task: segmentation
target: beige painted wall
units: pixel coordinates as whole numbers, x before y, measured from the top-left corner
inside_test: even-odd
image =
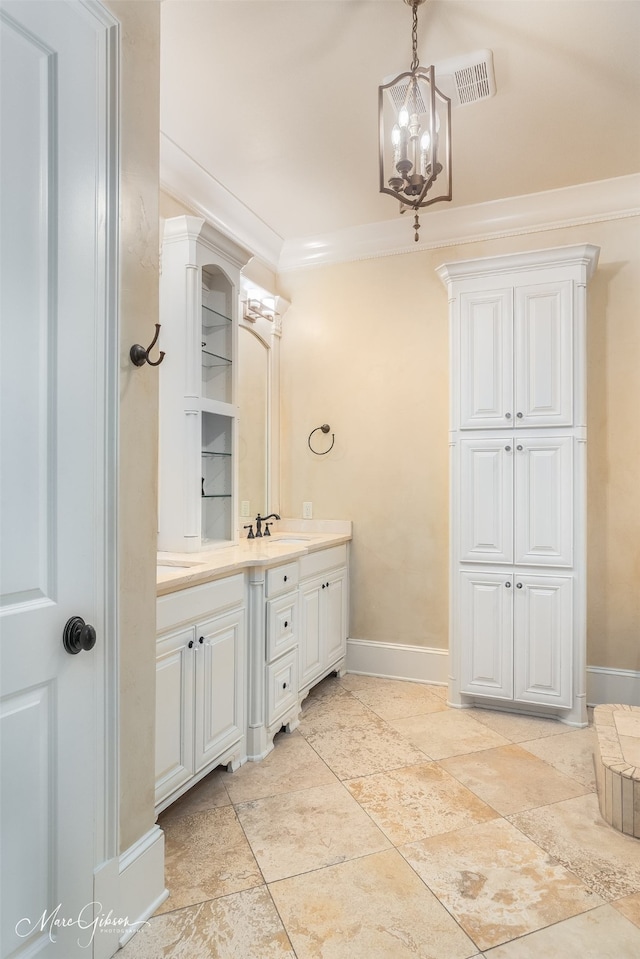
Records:
[[[446,291],[433,271],[441,262],[585,242],[601,245],[600,267],[589,289],[589,549],[588,664],[640,670],[640,433],[638,413],[640,409],[640,218],[630,219],[292,272],[280,277],[281,291],[293,303],[283,323],[281,387],[282,447],[281,472],[283,516],[301,516],[302,501],[312,500],[315,518],[353,519],[351,638],[442,648],[448,645],[448,312]],[[335,447],[327,457],[315,456],[306,445],[310,430],[326,421],[335,433]],[[424,218],[423,233],[428,233],[428,214]]]
[[[131,0],[108,0],[107,5],[121,23],[120,321],[120,388],[119,499],[120,739],[120,851],[125,850],[154,825],[155,659],[155,604],[156,598],[158,369],[133,367],[128,356],[132,343],[149,344],[158,314],[159,51],[160,29],[160,4],[154,0],[142,3]]]

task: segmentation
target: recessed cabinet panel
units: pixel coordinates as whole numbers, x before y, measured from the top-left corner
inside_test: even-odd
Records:
[[[326,641],[326,664],[331,665],[344,656],[347,630],[346,593],[346,577],[344,569],[331,574],[327,577],[325,589],[325,619]]]
[[[515,630],[518,640],[515,649],[515,699],[525,702],[566,707],[571,705],[572,671],[571,643],[567,640],[572,636],[572,590],[573,582],[571,577],[534,576],[517,574],[514,593],[514,610]]]
[[[323,580],[316,579],[300,585],[300,684],[302,688],[310,684],[320,673],[323,665],[322,654],[320,611],[321,601],[321,587]]]
[[[268,601],[267,606],[267,657],[270,662],[294,645],[296,641],[296,628],[298,597],[297,591],[274,600]]]
[[[491,439],[465,440],[460,441],[460,465],[461,487],[460,518],[460,557],[462,562],[513,563],[513,526],[512,522],[514,442],[512,438],[505,436]]]
[[[461,688],[464,692],[504,699],[511,699],[513,695],[513,582],[504,574],[462,571],[460,575],[460,639],[464,646],[465,652],[461,662]]]
[[[525,287],[516,289],[515,334],[516,388],[516,426],[559,426],[572,424],[573,373],[572,358],[572,282],[565,281]]]
[[[193,747],[193,684],[195,629],[192,627],[172,634],[159,641],[156,665],[156,738],[155,771],[156,785],[155,802],[160,802],[194,775]]]
[[[267,666],[267,722],[269,726],[297,703],[298,691],[297,666],[297,650],[294,648],[273,663]]]
[[[573,458],[573,437],[539,437],[522,439],[516,436],[515,460],[515,564],[571,567],[573,560],[573,520],[572,516]]]
[[[237,611],[227,616],[218,618],[198,628],[198,636],[196,644],[196,683],[195,754],[196,772],[242,737],[244,701],[244,611]]]
[[[462,293],[460,297],[460,428],[509,428],[513,423],[513,299],[511,289],[479,293]]]

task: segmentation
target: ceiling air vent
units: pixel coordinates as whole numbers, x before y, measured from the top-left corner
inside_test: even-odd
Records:
[[[494,96],[496,89],[492,50],[484,49],[472,53],[440,62],[435,64],[436,84],[442,93],[451,99],[453,106],[467,105]]]

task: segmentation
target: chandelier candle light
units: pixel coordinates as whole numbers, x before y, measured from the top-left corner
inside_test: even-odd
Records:
[[[380,192],[395,196],[400,202],[400,212],[414,211],[415,242],[419,239],[418,231],[420,227],[418,209],[442,200],[451,200],[451,101],[436,88],[434,66],[420,67],[417,52],[417,9],[425,0],[404,0],[412,9],[413,17],[412,40],[412,59],[410,70],[379,86],[379,150]]]

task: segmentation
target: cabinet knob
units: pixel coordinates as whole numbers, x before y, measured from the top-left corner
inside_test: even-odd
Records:
[[[283,576],[283,581],[286,583],[288,579],[288,576],[286,575]]]
[[[517,582],[519,583],[516,583],[516,587],[519,589],[522,589],[523,585],[521,582]]]
[[[285,682],[283,682],[282,686],[283,690],[287,688],[287,683]]]
[[[323,583],[322,585],[322,589],[325,589],[326,588],[326,584]]]
[[[506,445],[505,448],[506,451],[509,452],[511,451],[511,447],[510,445]]]
[[[508,581],[505,584],[506,589],[511,587],[511,583],[512,582]]]
[[[510,412],[505,413],[505,419],[510,419],[512,415]]]
[[[519,412],[516,414],[517,418],[522,419],[523,417],[523,413],[521,412]]]
[[[285,620],[284,623],[284,627],[287,628],[289,624],[287,620]]]
[[[202,636],[200,637],[199,638],[199,642],[201,645],[204,644],[204,637]]]
[[[193,648],[194,644],[194,640],[193,639],[189,641],[188,646],[189,649]]]
[[[326,588],[329,588],[330,585],[328,581],[326,584]]]
[[[516,446],[518,451],[522,451],[523,449],[523,445],[520,444]]]

